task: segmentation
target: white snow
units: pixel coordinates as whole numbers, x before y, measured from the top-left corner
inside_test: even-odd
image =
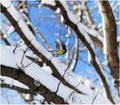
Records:
[[[108,61],[106,60],[102,62],[103,67],[104,66],[107,66],[108,65]]]
[[[91,56],[89,50],[87,50],[88,54],[88,62],[91,63],[91,59],[92,61]]]
[[[19,21],[20,17],[18,12],[14,7],[12,4],[7,10],[13,18],[17,21]],[[4,1],[5,0],[3,0],[3,1]]]
[[[51,74],[47,72],[42,68],[37,65],[38,64],[33,63],[32,64],[25,68],[24,69],[25,73],[27,74],[36,80],[38,80],[47,87],[51,89],[49,90],[55,91],[56,91],[56,90],[59,80],[58,80],[51,75]],[[14,48],[3,46],[5,47],[1,46],[0,45],[1,49],[1,60],[0,64],[11,67],[16,68],[17,68],[17,65],[21,67],[22,65],[26,66],[32,62],[33,61],[28,60],[25,56],[22,63],[21,65],[21,61],[23,54],[23,53],[20,49],[16,49],[15,54],[12,53],[13,49]],[[54,88],[52,85],[50,84],[54,84]],[[6,59],[7,56],[7,61]],[[11,61],[12,59],[12,63]]]
[[[81,24],[80,27],[81,29],[81,27],[88,33],[93,36],[97,38],[102,42],[103,42],[103,39],[99,32],[93,29],[89,28],[83,24],[82,23],[78,23]]]
[[[7,31],[8,36],[15,31],[14,27],[12,26],[8,28],[10,29]]]
[[[69,16],[69,18],[74,23],[77,24],[79,30],[84,36],[87,41],[88,42],[93,50],[95,52],[94,50],[95,48],[94,48],[94,45],[91,39],[87,33],[85,29],[86,29],[86,27],[83,27],[83,25],[82,24],[77,22],[77,18],[75,18],[75,16],[71,12],[70,13],[66,3],[65,1],[61,1],[62,4],[62,3],[65,9],[65,8]],[[102,68],[99,62],[98,61],[97,57],[96,57],[97,62],[101,69],[102,71]],[[98,37],[100,41],[101,40],[102,41],[102,37],[100,38]],[[95,32],[95,36],[98,36],[98,35],[96,35],[96,32]],[[89,33],[92,32],[90,29]],[[89,61],[91,57],[89,56]],[[89,84],[89,85],[92,85],[92,84]],[[104,47],[106,47],[106,45]],[[70,84],[71,82],[69,82]],[[73,21],[74,20],[74,21]],[[98,34],[98,33],[97,33]],[[106,52],[105,52],[106,53]],[[69,81],[70,81],[70,80]]]
[[[11,5],[11,0],[0,0],[0,2],[4,7],[9,8]]]
[[[93,50],[94,50],[94,45],[90,37],[86,32],[86,31],[80,22],[79,24],[78,22],[77,26],[79,30],[84,36],[87,41],[90,45]]]
[[[71,33],[71,29],[68,25],[67,27],[67,33],[65,35],[66,38],[69,38]],[[66,45],[68,45],[67,43]]]
[[[48,59],[50,60],[52,57],[51,53],[50,52],[46,52],[48,51],[42,47],[44,46],[40,45],[40,43],[38,43],[34,36],[25,23],[21,18],[20,21],[19,20],[18,24],[22,31],[25,35],[27,39],[31,42],[32,46],[33,44],[35,48],[40,52]]]
[[[68,94],[64,94],[64,97],[62,94],[61,92],[60,94],[59,90],[57,94],[61,96],[65,98],[64,99],[69,103],[76,104],[91,104],[96,94],[93,96],[83,95],[79,94],[74,91],[68,89],[64,89],[66,88],[61,84],[60,83],[60,89],[59,87],[60,91],[67,93]],[[95,98],[94,104],[104,104],[102,103],[107,104],[111,104],[110,101],[107,100],[107,102],[105,98],[103,98],[102,94],[98,94],[96,100]],[[62,86],[64,88],[61,89]],[[63,89],[65,90],[62,90]],[[68,91],[65,91],[66,90]]]
[[[33,63],[25,68],[24,69],[25,73],[34,79],[38,81],[49,89],[53,92],[56,92],[58,85],[60,81],[49,73],[47,72],[42,68],[36,64],[34,63]],[[80,103],[80,101],[85,104],[91,103],[93,99],[93,95],[90,88],[88,88],[94,85],[88,82],[90,81],[85,82],[87,83],[88,87],[84,86],[86,85],[81,84],[77,87],[79,90],[83,90],[81,91],[88,94],[89,95],[85,95],[77,94],[76,92],[71,95],[71,98],[70,95],[73,91],[73,90],[65,86],[61,83],[58,90],[57,94],[64,98],[64,100],[66,100],[69,104],[69,102],[74,103]],[[0,64],[15,68],[17,68],[16,65],[17,63],[19,67],[20,66],[23,65],[25,66],[31,63],[31,61],[25,57],[24,58],[22,64],[21,63],[20,64],[23,53],[18,47],[13,55],[13,51],[14,47],[2,46],[0,46],[1,52],[2,52],[1,55],[2,58]],[[71,72],[66,72],[66,73],[65,77],[67,81],[70,81],[68,82],[75,85],[73,86],[77,86],[80,81],[80,78],[77,77],[80,77],[76,75]],[[51,62],[55,63],[56,66],[59,66],[59,68],[56,68],[59,70],[60,74],[64,74],[63,70],[64,72],[65,70],[63,69],[67,67],[66,66],[60,63],[58,59],[57,61],[57,58],[55,58],[51,60],[53,61]],[[99,93],[98,95],[98,99],[95,100],[95,103],[99,103],[99,104],[104,102],[107,103],[111,103],[104,97],[103,99],[99,100],[101,96]],[[75,100],[72,99],[74,98]],[[12,59],[12,63],[11,61]],[[60,68],[61,66],[61,70]],[[70,96],[70,100],[69,98]]]
[[[120,36],[117,37],[117,42],[119,42],[120,44]]]
[[[58,95],[64,98],[64,100],[67,100],[69,95],[73,90],[68,88],[68,87],[65,86],[61,83],[60,82],[58,93],[57,91],[57,95]],[[66,94],[63,94],[64,93]]]
[[[60,15],[60,20],[63,24],[64,23],[64,19],[62,15]]]
[[[25,100],[29,100],[30,98],[30,94],[22,94],[25,99]]]
[[[18,42],[18,47],[20,47],[23,51],[27,51],[26,50],[28,47],[27,46],[21,38]]]
[[[1,57],[0,55],[1,60],[0,61],[1,61],[0,64],[4,64],[4,65],[12,67],[17,68],[16,63],[16,59],[13,54],[10,53],[14,50],[13,49],[12,47],[8,49],[6,48],[8,47],[2,47],[0,44],[0,49],[1,49],[0,53]],[[11,58],[12,60],[14,62],[11,62]],[[7,57],[7,61],[6,59]],[[5,59],[5,57],[6,57],[6,58]]]
[[[25,73],[27,74],[36,80],[41,81],[39,82],[48,88],[52,91],[55,92],[57,88],[57,86],[59,82],[59,80],[55,78],[49,73],[45,71],[45,70],[41,68],[37,65],[35,64],[33,64],[29,66],[25,69]],[[50,84],[54,84],[54,86],[52,85]]]
[[[65,0],[62,0],[60,1],[61,3],[64,7],[67,13],[68,18],[74,23],[75,23],[75,24],[79,22],[79,19],[75,16],[77,15],[72,14],[74,13],[70,11],[67,4]]]
[[[55,11],[55,13],[60,14],[60,8],[57,8]]]
[[[73,10],[80,9],[78,5],[73,5]]]
[[[19,87],[25,89],[29,89],[27,86],[20,82],[11,78],[4,76],[0,76],[0,79],[4,81],[2,83],[10,85],[11,87],[14,86]]]
[[[70,20],[75,24],[77,24],[79,30],[84,36],[87,41],[88,43],[89,41],[89,43],[94,50],[94,45],[92,41],[87,33],[88,28],[79,22],[79,19],[73,14],[74,13],[70,11],[66,2],[67,1],[62,1],[64,0],[60,1],[61,3],[64,7]],[[88,33],[95,36],[101,41],[103,40],[101,36],[100,37],[99,33],[91,29],[89,29]]]
[[[69,71],[67,72],[66,73],[65,77],[66,81],[67,81],[77,88],[79,90],[87,94],[88,95],[94,95],[92,93],[91,86],[88,86],[90,83],[93,84],[89,81],[90,82],[87,86],[88,80],[83,77],[79,76],[76,75],[71,72],[73,71]],[[81,83],[84,82],[84,84]],[[86,82],[86,83],[85,84],[85,82]]]
[[[38,58],[37,55],[36,55],[31,51],[28,52],[28,50],[25,55],[31,58]],[[42,61],[40,58],[39,61]]]
[[[42,69],[51,74],[53,73],[50,67],[48,66],[43,66]]]
[[[107,48],[107,44],[106,33],[105,20],[102,12],[102,8],[98,2],[98,6],[101,13],[102,20],[103,32],[103,53],[105,57],[106,60],[107,58],[108,53]]]
[[[105,55],[105,59],[107,59],[108,52],[107,51],[107,41],[106,36],[104,31],[104,35],[103,48],[103,54]]]
[[[35,38],[32,33],[28,27],[22,19],[23,18],[21,18],[18,23],[18,24],[22,31],[25,35],[30,41],[35,40]]]
[[[74,12],[68,11],[67,12],[68,16],[71,21],[76,24],[80,21],[80,19],[76,17],[77,16],[72,13]]]
[[[34,45],[35,48],[39,50],[38,51],[43,53],[45,50],[42,45],[38,44],[40,43],[35,40],[37,39],[33,39],[32,41],[31,39],[31,44]]]
[[[92,97],[90,97],[86,95],[82,95],[74,93],[73,94],[72,96],[71,96],[69,101],[67,101],[71,103],[71,99],[72,101],[73,104],[91,104],[92,102]],[[79,102],[80,103],[78,103],[78,102]]]
[[[106,97],[105,97],[103,92],[99,92],[98,90],[98,94],[96,93],[95,95],[97,95],[96,99],[95,98],[94,104],[102,104],[107,105],[105,104],[112,105],[114,104],[111,104],[109,100],[106,100]],[[92,97],[94,98],[96,96]],[[99,95],[99,93],[100,93],[100,94]]]
[[[64,75],[64,73],[67,67],[66,65],[62,64],[58,58],[53,57],[51,60],[51,61],[55,66],[60,74],[63,75]]]
[[[41,6],[43,4],[47,4],[55,6],[55,1],[53,0],[42,0],[41,2]]]
[[[5,38],[7,38],[7,35],[5,34],[2,36]]]
[[[82,81],[84,81],[84,85],[87,86],[87,87],[93,89],[91,88],[96,88],[96,87],[94,83],[84,78],[83,79]]]
[[[41,52],[42,50],[43,52],[43,48],[44,49],[44,53],[43,54],[46,58],[50,60],[52,58],[52,54],[51,56],[50,52],[45,51],[45,49],[39,44],[36,40],[34,36],[25,23],[22,19],[23,18],[20,18],[19,14],[16,10],[12,4],[11,5],[7,10],[8,10],[8,11],[15,20],[18,21],[18,24],[25,36],[35,47],[37,50]]]
[[[57,68],[58,72],[62,75],[64,75],[65,71],[66,71],[67,65],[63,64],[58,58],[52,57],[52,55],[45,50],[36,40],[32,33],[19,15],[18,13],[12,5],[7,9],[12,16],[17,22],[18,20],[18,24],[25,36],[31,43],[31,44],[35,46],[36,50],[37,50],[43,54],[48,60],[51,60],[51,63]],[[46,71],[44,70],[44,66],[43,68],[34,63],[32,63],[32,64],[26,67],[27,68],[22,67],[24,70],[26,74],[27,74],[34,79],[38,81],[49,89],[53,92],[55,92],[60,81],[52,75]],[[17,65],[21,67],[22,65],[25,66],[31,63],[33,61],[31,61],[25,57],[24,58],[21,65],[21,60],[24,52],[17,48],[14,54],[13,55],[13,51],[14,47],[12,47],[0,46],[1,52],[0,51],[1,59],[0,64],[15,68],[17,68]],[[93,84],[88,82],[87,80],[86,85],[87,83],[88,87],[81,84],[79,86],[78,84],[80,80],[77,76],[72,73],[67,71],[64,77],[66,81],[73,85],[73,86],[77,86],[77,89],[82,90],[83,93],[87,93],[89,95],[83,95],[75,93],[68,102],[75,103],[91,103],[93,98],[92,96],[90,87],[94,85]],[[72,90],[61,83],[57,94],[58,94],[66,100],[70,94]],[[78,19],[77,18],[69,9],[67,5],[66,1],[60,1],[63,5],[67,12],[69,18],[74,24],[78,23]],[[85,30],[82,26],[81,28],[81,24],[77,24],[78,27],[80,31],[84,36],[87,41],[88,41],[90,45],[94,50],[94,45],[89,36],[85,31]],[[110,103],[107,99],[100,94],[98,98],[94,101],[99,104],[104,102],[106,103]],[[55,4],[54,0],[42,0],[42,4],[46,3],[51,5],[55,5]],[[7,6],[7,4],[5,3],[3,4]],[[98,62],[97,62],[98,64],[100,63]],[[11,61],[12,59],[12,63]],[[74,97],[74,101],[73,99]],[[96,59],[97,61],[97,58]],[[103,98],[100,98],[101,97]]]

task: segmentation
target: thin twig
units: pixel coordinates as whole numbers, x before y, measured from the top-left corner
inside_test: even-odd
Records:
[[[18,43],[13,50],[13,53],[15,53],[15,51],[18,46]]]
[[[79,86],[82,81],[83,78],[86,72],[87,71],[85,71],[81,78],[79,82],[76,86],[77,88]],[[69,97],[72,96],[73,92],[74,93],[76,92],[73,90],[70,95]]]
[[[27,50],[27,47],[23,54],[20,64],[22,64],[25,54]]]
[[[94,102],[97,97],[97,96],[99,92],[99,90],[98,90],[95,96],[92,101],[92,105],[93,105]]]

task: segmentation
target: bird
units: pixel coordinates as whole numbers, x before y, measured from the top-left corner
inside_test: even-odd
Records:
[[[65,43],[59,39],[57,39],[55,40],[56,46],[56,54],[59,55],[65,54],[67,52]]]

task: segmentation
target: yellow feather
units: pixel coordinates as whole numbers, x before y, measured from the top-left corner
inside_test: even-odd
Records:
[[[56,54],[59,54],[57,55],[62,54],[63,54],[63,50],[59,49],[60,50],[56,50]]]

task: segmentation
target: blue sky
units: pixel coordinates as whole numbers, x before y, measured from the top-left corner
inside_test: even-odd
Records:
[[[29,10],[30,12],[30,18],[34,26],[36,26],[38,29],[49,43],[54,50],[55,48],[55,41],[58,37],[59,38],[64,41],[66,41],[65,35],[66,33],[66,28],[64,24],[62,23],[60,23],[59,17],[51,10],[50,9],[43,6],[39,8],[36,6],[37,7],[33,7],[31,6]],[[78,59],[77,65],[75,71],[76,74],[81,75],[83,75],[85,71],[86,73],[85,77],[90,79],[93,80],[97,78],[97,75],[93,67],[90,66],[79,60]],[[101,17],[99,13],[98,14],[98,9],[91,11],[91,15],[96,25],[100,22],[101,22]],[[71,32],[70,43],[69,50],[70,50],[72,46],[75,42],[75,37],[74,32]],[[14,40],[14,44],[16,44],[18,37],[17,33],[16,32],[9,36],[10,39]],[[86,61],[87,57],[87,53],[83,52],[79,53],[79,56],[84,58]],[[95,5],[91,0],[88,4],[89,9],[90,8],[94,5]],[[101,58],[101,61],[103,60],[103,55],[102,58],[101,55],[98,49],[96,49],[98,56],[100,56]],[[7,95],[12,96],[10,95],[16,93],[16,91],[11,91],[7,93],[9,94]],[[25,101],[16,99],[17,100],[14,100],[17,104],[20,100],[20,103],[25,103],[23,102]],[[44,43],[39,39],[36,34],[36,39],[42,44]],[[2,98],[2,103],[6,103],[3,97]],[[117,36],[119,32],[120,34],[118,27],[117,28]],[[28,3],[36,3],[31,1]],[[6,18],[3,16],[2,14],[2,18]],[[1,44],[5,44],[2,42],[1,40]],[[56,22],[59,23],[61,24],[56,24]],[[1,90],[4,91],[4,89]],[[106,69],[108,69],[107,67]],[[119,18],[120,20],[120,17]],[[58,36],[59,35],[61,36]],[[114,92],[114,89],[113,90]]]

